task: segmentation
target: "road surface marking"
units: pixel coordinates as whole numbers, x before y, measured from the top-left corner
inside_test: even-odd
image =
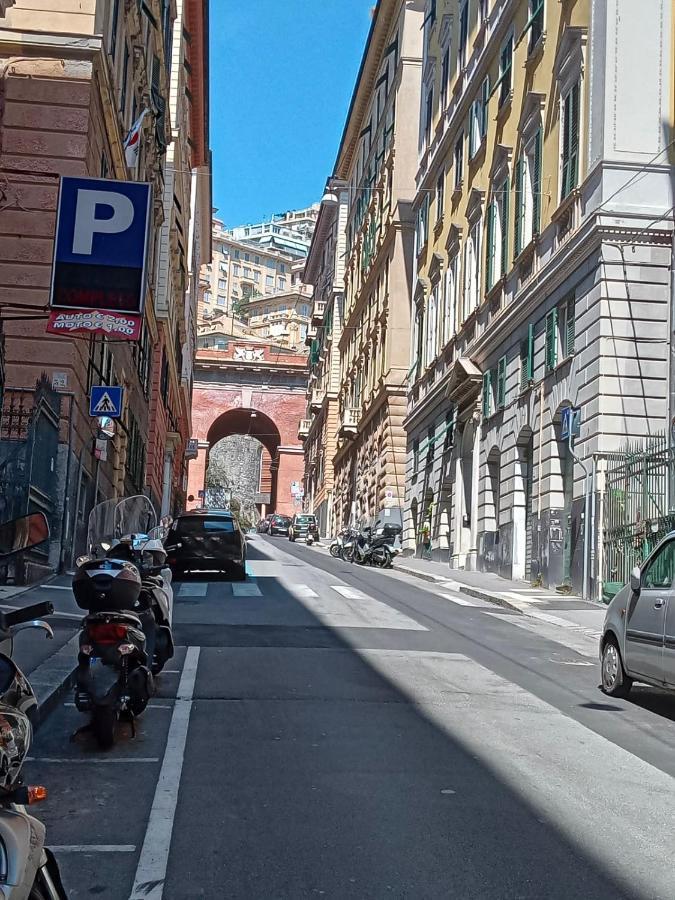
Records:
[[[310,598],[314,598],[318,597],[318,594],[308,586],[300,584],[301,585],[292,585],[289,590],[298,597]]]
[[[133,853],[136,849],[136,845],[50,845],[50,850],[56,853],[104,853],[108,852],[115,853]]]
[[[92,755],[88,757],[59,758],[47,757],[27,757],[25,761],[43,764],[57,764],[61,765],[78,764],[116,764],[139,763],[155,763],[159,762],[159,758],[142,758],[137,757],[123,758],[112,758]]]
[[[365,595],[359,590],[343,585],[331,585],[331,588],[342,596],[348,599],[364,599]]]
[[[314,616],[328,627],[359,628],[376,628],[421,631],[427,630],[423,625],[384,602],[375,599],[358,590],[345,585],[330,585],[334,593],[323,596],[296,595],[299,602]]]
[[[40,589],[45,590],[56,590],[71,591],[71,586],[65,586],[49,584],[39,584]]]
[[[183,582],[180,587],[179,597],[205,597],[207,594],[209,583],[207,582],[199,582],[191,583]]]
[[[439,592],[439,596],[450,601],[459,605],[469,607],[476,608],[480,608],[478,604],[475,603],[455,595],[450,594],[445,592]]]
[[[164,757],[147,826],[130,900],[161,900],[163,892],[183,765],[188,730],[200,652],[200,647],[187,647],[184,664],[169,730]]]
[[[236,597],[255,597],[262,596],[260,589],[257,584],[253,583],[242,582],[240,583],[232,583],[232,594]]]

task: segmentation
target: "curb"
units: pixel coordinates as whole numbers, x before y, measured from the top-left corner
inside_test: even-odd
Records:
[[[38,707],[39,715],[33,730],[38,731],[46,719],[55,709],[64,695],[74,687],[77,664],[77,655],[79,644],[79,632],[50,657],[29,673],[24,673],[38,699]]]
[[[514,611],[524,615],[523,610],[514,603],[505,598],[470,586],[466,586],[463,582],[447,577],[440,576],[418,570],[407,566],[394,564],[393,570],[402,572],[409,575],[412,575],[426,581],[442,585],[448,581],[453,581],[461,586],[461,592],[476,599],[479,599]]]

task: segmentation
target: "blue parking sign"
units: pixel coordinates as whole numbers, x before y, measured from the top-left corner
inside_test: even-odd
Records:
[[[60,186],[52,281],[51,306],[57,309],[110,311],[114,313],[139,314],[143,311],[151,186],[145,183],[86,178],[62,177]]]

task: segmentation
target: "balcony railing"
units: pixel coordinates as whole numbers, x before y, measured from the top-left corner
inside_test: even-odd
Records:
[[[298,439],[303,440],[308,437],[310,429],[311,424],[311,420],[307,419],[303,419],[299,421],[298,432]]]
[[[315,388],[311,391],[310,400],[310,409],[314,412],[318,412],[321,408],[323,403],[323,399],[325,395],[325,391],[321,388]]]
[[[360,415],[360,409],[356,408],[348,408],[344,410],[340,427],[340,432],[341,436],[352,436],[356,434]]]
[[[315,300],[313,305],[312,316],[312,325],[320,326],[323,322],[326,308],[326,302],[324,301]]]

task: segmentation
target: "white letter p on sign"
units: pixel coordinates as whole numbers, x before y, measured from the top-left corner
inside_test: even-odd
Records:
[[[105,191],[78,189],[77,196],[72,250],[73,254],[91,255],[92,251],[93,239],[95,233],[117,234],[125,231],[131,226],[134,216],[134,206],[130,199],[123,194]],[[97,218],[96,214],[97,208],[106,206],[113,214],[103,218]]]

